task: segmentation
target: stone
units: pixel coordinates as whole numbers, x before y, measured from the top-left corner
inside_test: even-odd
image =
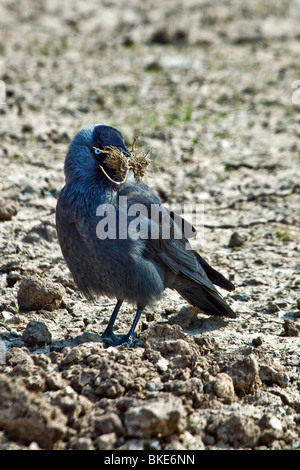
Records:
[[[106,433],[108,434],[103,434],[96,439],[96,448],[99,450],[111,450],[115,441],[116,441],[116,437],[115,433]]]
[[[21,379],[17,378],[12,378],[4,374],[0,374],[0,427],[9,436],[19,441],[29,444],[34,441],[41,447],[47,449],[53,449],[55,444],[65,433],[67,419],[60,410],[59,408],[51,405],[46,398],[34,392],[27,390]]]
[[[243,245],[247,240],[247,236],[239,233],[238,232],[234,232],[231,236],[229,242],[229,246],[232,247],[238,247]]]
[[[263,342],[263,340],[261,336],[257,336],[259,337],[253,338],[252,343],[255,347],[261,346]]]
[[[181,433],[185,427],[185,411],[181,402],[171,397],[168,399],[161,399],[154,402],[146,403],[142,405],[128,409],[125,414],[125,426],[127,435],[131,437],[146,438],[161,436],[167,436],[176,433]]]
[[[250,354],[242,360],[235,363],[231,368],[227,370],[228,375],[232,378],[234,386],[235,392],[238,394],[247,394],[256,390],[260,388],[261,384],[259,373],[260,370],[258,362],[254,354]]]
[[[259,376],[262,381],[263,382],[268,385],[277,384],[283,386],[286,381],[286,372],[284,366],[280,364],[277,360],[270,358],[266,358],[264,362],[260,364],[259,371]]]
[[[69,446],[71,450],[94,450],[93,440],[88,437],[74,437],[74,438],[70,440]]]
[[[12,319],[13,315],[11,312],[6,311],[2,311],[1,313],[0,311],[0,320],[6,322]]]
[[[219,398],[223,399],[230,403],[233,401],[235,394],[234,387],[232,379],[228,374],[224,373],[221,373],[217,374],[216,379],[214,385],[214,390],[216,394]]]
[[[275,313],[279,311],[280,311],[280,307],[276,304],[274,303],[270,303],[268,306],[268,311],[271,313]]]
[[[3,221],[10,220],[17,214],[19,210],[19,206],[18,202],[13,200],[0,198],[0,221]]]
[[[283,326],[285,334],[285,336],[293,337],[297,337],[300,336],[300,326],[299,322],[296,322],[289,319],[285,319],[284,322]]]
[[[241,415],[237,412],[233,412],[230,416],[222,416],[222,414],[211,422],[209,422],[206,431],[213,435],[219,445],[229,445],[235,448],[241,447],[246,448],[253,448],[257,444],[260,434],[259,426],[256,425],[253,418]]]
[[[38,310],[43,309],[51,311],[58,307],[65,292],[64,287],[60,284],[44,279],[42,279],[36,275],[22,279],[17,295],[18,304],[19,304],[21,308],[28,310]]]
[[[105,415],[99,416],[93,418],[92,421],[93,426],[97,432],[101,435],[102,434],[112,434],[110,433],[118,434],[122,434],[122,429],[123,429],[121,420],[117,414],[113,413],[106,413]]]
[[[28,324],[24,331],[22,336],[25,343],[30,346],[41,346],[45,344],[51,344],[51,335],[47,327],[44,323],[37,321],[32,320]]]

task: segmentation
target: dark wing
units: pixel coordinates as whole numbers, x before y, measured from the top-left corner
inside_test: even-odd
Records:
[[[235,286],[228,280],[219,272],[209,265],[207,261],[204,260],[198,252],[194,251],[194,253],[198,261],[204,270],[210,281],[214,284],[228,291],[232,291],[235,290]],[[197,233],[195,228],[187,221],[182,219],[182,217],[178,214],[173,212],[166,209],[169,213],[170,217],[174,220],[174,223],[179,223],[180,227],[184,227],[184,233],[187,238],[193,238]]]
[[[160,201],[157,197],[146,184],[142,183],[138,185],[131,185],[127,184],[122,191],[122,195],[126,195],[128,206],[137,203],[145,205],[148,210],[148,225],[152,232],[159,235],[155,238],[149,237],[145,241],[144,257],[151,259],[166,273],[166,277],[171,280],[170,284],[165,286],[176,290],[190,303],[198,307],[206,313],[216,315],[224,315],[232,317],[236,316],[232,310],[215,288],[210,277],[212,277],[220,283],[223,277],[212,268],[195,252],[191,248],[188,241],[184,233],[179,234],[179,229],[178,224],[174,222],[175,218],[167,209],[162,206]],[[165,238],[164,231],[168,234],[168,230],[166,230],[166,223],[170,223],[170,236]],[[153,217],[153,209],[158,211],[161,217]]]

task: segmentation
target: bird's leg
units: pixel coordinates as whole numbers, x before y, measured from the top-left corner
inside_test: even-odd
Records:
[[[140,317],[143,311],[143,309],[142,308],[138,308],[133,322],[131,327],[128,333],[120,338],[117,343],[117,345],[125,345],[128,347],[130,347],[134,345],[143,345],[142,341],[141,341],[134,337],[134,332]]]
[[[106,328],[104,332],[102,333],[101,337],[103,341],[107,344],[112,345],[117,345],[120,340],[123,337],[116,336],[113,332],[113,327],[118,313],[123,302],[124,301],[118,300],[116,305],[110,318]]]

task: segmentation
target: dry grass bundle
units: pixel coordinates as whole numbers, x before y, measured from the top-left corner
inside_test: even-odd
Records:
[[[106,166],[116,171],[116,175],[121,177],[123,179],[120,181],[116,181],[111,178],[104,169],[103,166],[99,165],[101,169],[107,178],[114,183],[119,185],[125,182],[129,172],[132,172],[137,181],[141,181],[145,175],[147,167],[153,162],[149,157],[150,150],[143,154],[139,154],[136,143],[138,139],[134,139],[132,146],[128,154],[124,153],[116,147],[112,146],[108,146],[100,150],[104,154],[108,154],[104,162]]]

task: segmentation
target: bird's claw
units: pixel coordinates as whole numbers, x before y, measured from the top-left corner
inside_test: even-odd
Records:
[[[143,347],[144,343],[139,339],[137,337],[135,334],[133,336],[128,334],[127,335],[119,336],[111,332],[109,334],[104,332],[101,336],[102,341],[103,341],[106,346],[113,346],[115,347],[120,346],[124,346],[128,348],[139,347]]]

